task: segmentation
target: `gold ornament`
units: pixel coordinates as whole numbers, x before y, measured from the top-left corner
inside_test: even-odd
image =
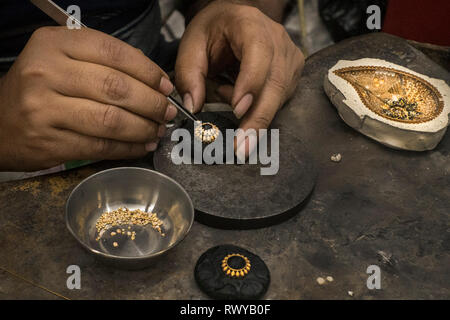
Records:
[[[195,123],[194,135],[197,139],[204,143],[211,143],[216,140],[219,135],[220,131],[217,126],[212,123],[208,122],[196,124]]]
[[[349,82],[357,92],[361,100],[367,108],[379,115],[387,119],[407,123],[423,123],[434,119],[443,111],[443,102],[442,97],[438,90],[431,84],[427,81],[410,73],[390,68],[378,66],[357,66],[355,67],[346,67],[334,71],[335,74]]]
[[[243,277],[248,274],[251,268],[250,260],[246,257],[244,255],[240,254],[233,253],[226,256],[222,261],[221,267],[222,267],[223,272],[227,275],[231,277],[237,277],[235,278]],[[237,257],[242,258],[245,262],[245,266],[239,269],[235,269],[231,267],[228,264],[228,259],[232,257]]]

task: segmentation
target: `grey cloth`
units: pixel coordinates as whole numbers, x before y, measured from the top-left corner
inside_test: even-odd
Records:
[[[159,5],[157,1],[155,1],[140,16],[130,23],[112,34],[114,36],[141,50],[164,70],[169,71],[173,69],[178,45],[178,41],[167,43],[161,33],[161,15]]]

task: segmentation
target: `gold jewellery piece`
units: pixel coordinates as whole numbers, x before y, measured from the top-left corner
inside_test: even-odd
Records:
[[[434,119],[442,112],[444,105],[441,93],[434,86],[424,79],[412,74],[396,69],[378,66],[360,66],[358,67],[348,67],[337,70],[333,72],[340,77],[346,80],[354,87],[365,106],[380,116],[390,120],[407,123],[420,123],[429,121]]]
[[[250,260],[245,256],[241,254],[239,254],[234,253],[226,256],[222,261],[222,269],[225,274],[231,277],[243,277],[248,274],[251,268]],[[242,268],[236,269],[233,268],[229,266],[228,262],[229,258],[233,258],[231,257],[238,257],[244,260],[245,264]]]
[[[208,122],[203,123],[199,124],[196,123],[194,131],[194,136],[202,142],[205,143],[210,143],[216,140],[219,135],[220,131],[217,126],[212,123]]]

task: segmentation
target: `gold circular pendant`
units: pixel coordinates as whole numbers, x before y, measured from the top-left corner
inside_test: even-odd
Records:
[[[221,266],[224,273],[229,276],[238,278],[247,275],[251,268],[250,260],[246,257],[244,255],[240,254],[233,253],[228,255],[222,260],[222,264]],[[235,257],[237,257],[243,260],[241,264],[244,265],[240,268],[233,268],[228,264],[229,259]]]
[[[204,143],[210,143],[216,140],[219,135],[220,131],[217,126],[212,123],[208,122],[204,122],[206,123],[197,124],[195,125],[194,134],[195,138],[199,140]]]

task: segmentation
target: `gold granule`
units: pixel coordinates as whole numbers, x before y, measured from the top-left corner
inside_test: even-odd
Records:
[[[122,225],[128,225],[128,229],[130,230],[132,225],[146,226],[146,225],[150,224],[152,228],[156,230],[163,236],[166,236],[162,231],[161,227],[164,223],[157,217],[156,213],[150,213],[144,212],[139,209],[135,210],[130,210],[127,208],[120,208],[113,211],[105,212],[99,217],[96,223],[96,229],[99,236],[95,239],[98,241],[100,239],[100,235],[109,228]],[[131,240],[134,240],[136,236],[136,231],[126,231],[123,229],[118,228],[115,232],[111,232],[111,236],[115,236],[117,232],[117,234],[122,234],[131,238]]]

